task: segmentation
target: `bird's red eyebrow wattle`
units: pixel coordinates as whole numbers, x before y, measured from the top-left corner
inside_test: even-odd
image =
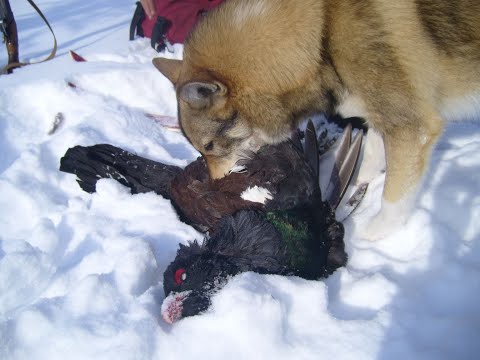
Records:
[[[175,283],[179,285],[183,282],[182,277],[186,270],[184,268],[181,268],[177,269],[174,276],[175,280]]]

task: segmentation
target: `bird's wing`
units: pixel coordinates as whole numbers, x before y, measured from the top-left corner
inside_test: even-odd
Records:
[[[67,150],[67,151],[60,161],[60,171],[71,173],[77,175],[77,181],[82,189],[87,192],[91,193],[95,192],[97,179],[105,178],[111,178],[130,188],[132,193],[141,193],[153,191],[167,198],[170,198],[170,185],[173,178],[183,170],[179,167],[164,164],[138,156],[116,147],[106,144],[100,144],[86,147],[80,146],[76,146]]]
[[[324,198],[334,210],[336,209],[342,199],[349,184],[356,167],[361,148],[363,136],[363,132],[359,131],[352,140],[352,129],[351,125],[347,125],[339,144],[336,156],[335,161],[327,188],[325,192]]]

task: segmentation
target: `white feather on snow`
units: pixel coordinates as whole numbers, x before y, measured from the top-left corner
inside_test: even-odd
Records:
[[[18,70],[12,75],[0,78],[0,359],[166,359],[381,359],[477,359],[480,351],[480,191],[480,127],[478,123],[451,123],[433,152],[432,165],[407,226],[374,244],[358,238],[359,228],[379,209],[383,175],[376,176],[356,213],[346,223],[346,245],[350,263],[325,281],[308,281],[293,277],[267,276],[249,273],[236,276],[213,300],[213,306],[206,314],[168,325],[160,317],[163,271],[175,255],[178,245],[203,236],[179,221],[169,201],[152,193],[131,195],[127,189],[111,179],[100,180],[95,195],[82,192],[72,175],[58,172],[59,160],[70,146],[109,143],[161,162],[184,166],[198,155],[181,135],[165,130],[143,115],[143,111],[175,116],[176,106],[173,86],[150,65],[154,53],[147,40],[127,41],[129,21],[134,8],[134,1],[81,2],[70,0],[56,2],[37,1],[50,20],[59,40],[58,56],[51,62]],[[42,22],[25,3],[13,2],[20,38],[21,59],[43,58],[52,42]],[[67,53],[73,48],[92,61],[85,63],[73,63]],[[47,135],[58,111],[66,118],[55,134]],[[76,82],[84,91],[69,89],[64,80]],[[182,46],[176,46],[176,52],[167,56],[180,58]],[[6,53],[0,52],[0,63],[6,63]]]

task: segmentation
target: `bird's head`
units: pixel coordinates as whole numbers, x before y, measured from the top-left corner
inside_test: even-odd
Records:
[[[222,287],[227,281],[228,277],[234,275],[238,272],[236,267],[229,261],[228,257],[214,253],[201,246],[195,241],[187,246],[181,244],[177,254],[176,259],[170,264],[164,273],[164,291],[166,297],[162,305],[162,317],[167,323],[172,323],[184,317],[196,315],[208,309],[211,303],[211,296]]]
[[[208,309],[211,303],[211,297],[226,284],[229,278],[242,272],[253,271],[266,274],[284,274],[288,272],[286,265],[287,260],[280,234],[261,212],[250,210],[241,210],[231,216],[224,217],[220,222],[219,228],[211,237],[207,237],[201,246],[195,241],[186,246],[180,244],[175,260],[169,265],[164,273],[164,280],[163,284],[166,297],[162,305],[162,316],[166,322],[172,323],[184,317],[196,315]]]

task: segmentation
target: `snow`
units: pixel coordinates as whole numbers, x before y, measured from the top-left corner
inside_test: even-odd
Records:
[[[207,313],[169,325],[161,317],[163,271],[174,258],[178,245],[203,236],[178,219],[169,201],[152,193],[134,195],[114,180],[100,180],[95,195],[82,192],[73,175],[58,172],[59,160],[70,146],[108,143],[161,162],[184,166],[199,155],[178,132],[170,131],[144,115],[145,111],[174,117],[177,109],[172,85],[155,70],[150,61],[156,54],[145,39],[128,42],[128,26],[135,2],[124,0],[93,2],[37,0],[55,31],[60,45],[55,60],[21,69],[0,79],[0,359],[172,359],[432,359],[478,359],[480,348],[480,123],[462,122],[449,124],[433,153],[431,165],[407,226],[376,243],[359,239],[358,232],[379,207],[384,175],[376,176],[358,210],[345,222],[349,263],[325,281],[309,281],[294,277],[269,276],[247,273],[234,277],[213,299],[213,305]],[[20,36],[20,55],[23,60],[40,59],[48,54],[52,41],[47,29],[26,2],[12,1]],[[88,63],[73,63],[67,52],[72,48],[88,59]],[[48,136],[58,112],[65,118],[56,132]],[[181,46],[177,45],[170,57],[181,58]],[[0,51],[0,64],[6,63],[6,52]],[[66,86],[67,80],[78,85],[77,90]]]

